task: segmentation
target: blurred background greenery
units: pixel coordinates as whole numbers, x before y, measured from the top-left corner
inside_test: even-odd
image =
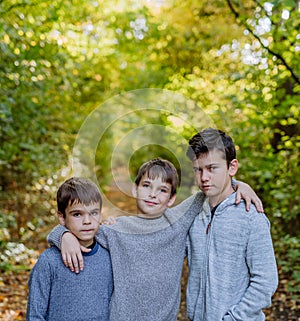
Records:
[[[0,270],[5,271],[23,268],[31,254],[30,241],[45,238],[50,226],[55,224],[55,195],[58,185],[71,173],[70,164],[73,148],[78,132],[88,115],[97,109],[101,117],[100,126],[105,126],[111,118],[111,111],[104,102],[117,95],[141,88],[157,88],[179,93],[194,101],[195,105],[187,106],[182,116],[197,122],[202,111],[211,118],[215,126],[228,132],[235,140],[241,165],[237,178],[251,184],[263,201],[265,210],[272,224],[272,231],[279,268],[289,276],[289,289],[295,296],[299,294],[300,270],[299,167],[300,57],[300,1],[216,0],[155,0],[151,1],[123,0],[0,0],[0,7],[0,145]],[[130,119],[117,130],[107,130],[101,141],[101,151],[97,152],[95,173],[105,187],[111,183],[110,156],[119,136],[141,124],[156,124],[165,127],[175,125],[170,114],[162,112],[135,112]],[[140,162],[155,156],[166,157],[178,163],[185,156],[182,147],[171,151],[154,144],[136,150],[130,160],[130,172],[134,174]],[[181,126],[178,130],[186,140],[195,131],[191,126]],[[152,132],[154,140],[164,139],[172,140],[172,130],[165,139],[158,130]],[[189,188],[193,186],[193,178],[187,174],[181,177]],[[120,165],[125,161],[119,158]]]

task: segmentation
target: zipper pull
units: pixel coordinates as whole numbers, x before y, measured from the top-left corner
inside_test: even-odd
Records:
[[[206,230],[206,234],[208,234],[211,227],[212,221],[214,217],[214,212],[215,214],[216,207],[214,207],[211,211],[211,216],[210,221],[208,225]]]
[[[209,222],[209,223],[206,230],[206,234],[208,234],[209,230],[210,230],[211,222]]]

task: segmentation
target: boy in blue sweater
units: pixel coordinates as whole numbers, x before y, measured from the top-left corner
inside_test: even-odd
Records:
[[[42,253],[30,274],[28,303],[26,321],[109,321],[109,308],[113,287],[111,262],[109,252],[98,244],[95,240],[95,235],[98,230],[101,219],[101,212],[102,200],[98,187],[92,182],[83,178],[71,178],[63,183],[59,188],[57,194],[58,218],[60,223],[70,230],[82,246],[89,248],[90,252],[84,254],[85,270],[79,275],[74,274],[62,263],[60,251],[55,247],[51,247]]]
[[[277,270],[270,231],[270,224],[266,216],[257,212],[253,205],[248,213],[243,204],[235,205],[236,194],[232,186],[232,178],[238,170],[238,164],[235,147],[231,138],[220,130],[209,128],[192,137],[189,142],[189,147],[187,153],[192,162],[197,185],[206,197],[201,211],[194,221],[189,232],[188,241],[188,250],[189,274],[187,294],[188,319],[195,321],[264,321],[265,317],[262,309],[268,307],[271,303],[271,298],[277,288],[278,280]]]
[[[133,187],[133,194],[137,201],[137,215],[119,217],[114,225],[102,225],[95,239],[102,245],[108,249],[111,255],[114,280],[114,291],[111,302],[110,321],[176,321],[180,298],[180,282],[183,263],[186,252],[186,240],[189,228],[203,206],[204,194],[199,192],[173,208],[169,208],[175,201],[178,178],[176,169],[169,161],[161,159],[154,159],[141,165]],[[59,247],[62,239],[62,244],[75,253],[78,248],[77,241],[71,233],[63,233],[68,231],[62,227],[57,227],[47,239]],[[65,262],[72,258],[72,253],[64,250],[67,254]]]

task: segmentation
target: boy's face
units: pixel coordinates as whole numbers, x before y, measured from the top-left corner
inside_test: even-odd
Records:
[[[150,179],[149,177],[144,175],[141,180],[138,186],[134,184],[132,191],[137,200],[138,216],[148,218],[153,218],[160,217],[168,206],[172,206],[175,200],[176,195],[171,196],[171,184],[166,182],[162,181],[161,176],[154,179]]]
[[[69,204],[65,211],[65,219],[62,213],[58,212],[58,217],[61,225],[65,225],[78,239],[80,244],[84,246],[89,246],[93,243],[95,234],[97,233],[101,220],[101,216],[100,203],[92,203],[89,205],[85,205],[81,203],[75,202],[71,205]]]
[[[232,184],[230,179],[236,174],[238,167],[238,162],[235,158],[230,164],[229,169],[226,161],[223,156],[222,152],[216,149],[215,149],[205,154],[200,155],[193,163],[193,167],[197,186],[201,189],[205,195],[209,197],[211,206],[215,206],[222,201],[233,192]]]

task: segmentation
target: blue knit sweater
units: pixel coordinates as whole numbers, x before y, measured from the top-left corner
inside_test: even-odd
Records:
[[[97,243],[89,254],[84,254],[84,261],[85,267],[84,271],[77,275],[64,266],[61,257],[61,253],[56,247],[52,247],[43,252],[40,256],[30,275],[29,284],[29,293],[26,320],[29,321],[109,321],[109,307],[113,286],[111,263],[108,251],[103,248]]]

